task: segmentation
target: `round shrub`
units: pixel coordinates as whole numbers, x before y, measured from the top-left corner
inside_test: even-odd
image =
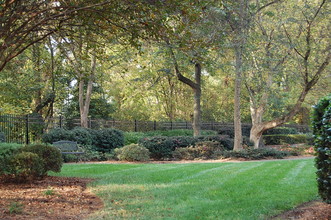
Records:
[[[21,149],[24,152],[29,152],[37,154],[41,159],[42,164],[43,168],[42,176],[47,175],[48,170],[49,171],[60,172],[63,163],[62,156],[60,152],[56,147],[40,144],[36,145],[30,145],[26,146]]]
[[[90,129],[81,127],[75,127],[74,129],[70,131],[70,135],[69,140],[77,142],[78,144],[85,145],[91,145],[92,143],[93,138]]]
[[[62,140],[73,140],[72,136],[72,132],[71,132],[68,130],[61,128],[57,128],[50,130],[48,133],[44,133],[42,137],[42,141],[45,143],[51,143],[56,142]]]
[[[95,149],[98,151],[106,153],[110,153],[113,149],[124,146],[124,136],[122,131],[116,129],[108,128],[106,129],[105,129],[93,131],[93,141],[92,145],[94,145]]]
[[[149,157],[150,153],[149,150],[147,148],[140,146],[137,144],[129,144],[131,145],[127,145],[121,148],[117,148],[114,150],[116,155],[119,160],[132,161],[147,161],[151,158]]]
[[[314,106],[314,110],[312,116],[312,122],[313,132],[315,140],[315,150],[317,154],[316,159],[317,175],[317,179],[319,194],[324,201],[331,204],[331,142],[331,93],[330,95],[320,100],[316,106]]]
[[[22,182],[34,180],[35,178],[42,177],[44,171],[42,158],[40,158],[37,154],[30,152],[20,152],[22,153],[15,154],[12,158],[10,162],[11,171],[10,174],[12,174],[15,181]]]

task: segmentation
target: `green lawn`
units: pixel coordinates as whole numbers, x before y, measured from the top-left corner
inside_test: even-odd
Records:
[[[91,177],[99,179],[90,185],[92,191],[102,198],[105,204],[105,208],[91,216],[91,219],[264,219],[294,207],[301,203],[317,198],[317,190],[315,178],[315,169],[313,159],[289,160],[255,162],[201,163],[177,164],[65,164],[59,176]]]

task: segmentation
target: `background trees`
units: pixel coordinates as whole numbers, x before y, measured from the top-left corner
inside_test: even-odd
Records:
[[[312,1],[252,1],[244,0],[240,2],[226,1],[152,1],[148,0],[134,1],[2,1],[0,11],[2,16],[0,36],[1,42],[0,59],[1,111],[7,113],[24,113],[37,112],[45,117],[71,112],[77,117],[78,107],[82,126],[86,126],[87,117],[115,117],[120,119],[159,120],[192,120],[198,136],[200,120],[236,121],[236,149],[241,149],[240,123],[252,121],[251,140],[255,141],[255,147],[259,146],[261,134],[266,130],[289,121],[299,112],[304,112],[303,106],[309,110],[311,104],[330,88],[329,64],[330,60],[330,3],[324,0]],[[304,121],[303,117],[296,117],[296,121]]]

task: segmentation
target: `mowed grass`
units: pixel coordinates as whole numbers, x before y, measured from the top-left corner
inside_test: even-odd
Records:
[[[277,161],[210,163],[166,164],[65,164],[59,176],[68,176],[98,178],[90,186],[93,192],[103,199],[105,205],[104,209],[92,215],[89,219],[264,219],[290,209],[304,202],[317,198],[317,189],[315,177],[314,159],[303,159],[301,160],[281,160]]]

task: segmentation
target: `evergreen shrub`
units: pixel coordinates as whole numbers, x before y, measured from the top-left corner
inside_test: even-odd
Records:
[[[53,144],[51,143],[56,142],[62,140],[68,140],[73,141],[72,131],[61,128],[55,128],[46,133],[45,132],[42,136],[42,139],[43,143],[48,143]]]
[[[5,142],[6,141],[5,134],[2,132],[0,132],[0,143],[3,142]]]
[[[315,142],[314,146],[317,154],[316,158],[317,176],[318,190],[321,197],[325,202],[331,204],[331,93],[330,95],[320,100],[316,106],[314,106],[314,110],[312,116],[312,123],[313,131]]]
[[[265,145],[279,145],[290,144],[307,143],[311,143],[312,141],[312,137],[306,134],[280,134],[278,135],[263,135],[263,140]]]
[[[131,145],[127,145],[121,148],[117,148],[114,150],[115,154],[119,160],[126,161],[147,161],[151,158],[149,157],[150,153],[149,150],[147,148],[140,146],[137,144],[129,144]]]
[[[44,171],[43,162],[42,158],[37,155],[36,153],[28,152],[20,152],[20,153],[13,155],[13,156],[10,161],[10,173],[14,179],[14,180],[18,182],[22,182],[31,181],[37,178],[45,176],[44,175]]]
[[[161,136],[156,136],[154,137],[146,137],[139,140],[139,145],[140,145],[148,149],[150,153],[150,157],[157,160],[162,159],[167,159],[171,157],[172,155],[172,151],[176,150],[175,149],[174,143],[169,137]]]
[[[234,138],[234,127],[232,126],[226,126],[224,127],[223,127],[219,129],[218,130],[218,134],[223,135],[227,135],[231,138]],[[242,136],[244,136],[249,137],[250,135],[251,126],[242,126]]]
[[[60,172],[63,163],[62,156],[60,150],[55,147],[49,145],[39,144],[35,144],[37,145],[32,145],[24,146],[24,147],[20,149],[24,152],[29,152],[37,154],[42,160],[43,170],[42,176],[47,175],[47,171]]]
[[[75,127],[74,129],[69,131],[70,133],[69,141],[74,141],[78,143],[78,144],[85,145],[91,145],[93,141],[93,138],[91,129],[80,127]]]
[[[222,157],[225,158],[238,158],[251,159],[258,160],[268,158],[272,158],[281,159],[287,156],[295,155],[297,155],[290,152],[284,151],[280,151],[273,149],[263,148],[259,148],[261,149],[248,149],[240,151],[225,151],[222,153]]]
[[[19,151],[22,146],[23,145],[12,143],[0,143],[0,175],[10,173],[11,167],[10,162],[15,154],[19,153]]]
[[[93,140],[92,144],[95,148],[95,150],[105,153],[111,153],[112,150],[116,148],[123,147],[124,145],[124,136],[122,131],[115,129],[110,128],[106,128],[106,129],[97,130],[93,131]]]
[[[264,135],[270,135],[287,134],[298,134],[298,133],[297,129],[289,127],[275,127],[277,128],[273,128],[268,130],[264,132]]]

